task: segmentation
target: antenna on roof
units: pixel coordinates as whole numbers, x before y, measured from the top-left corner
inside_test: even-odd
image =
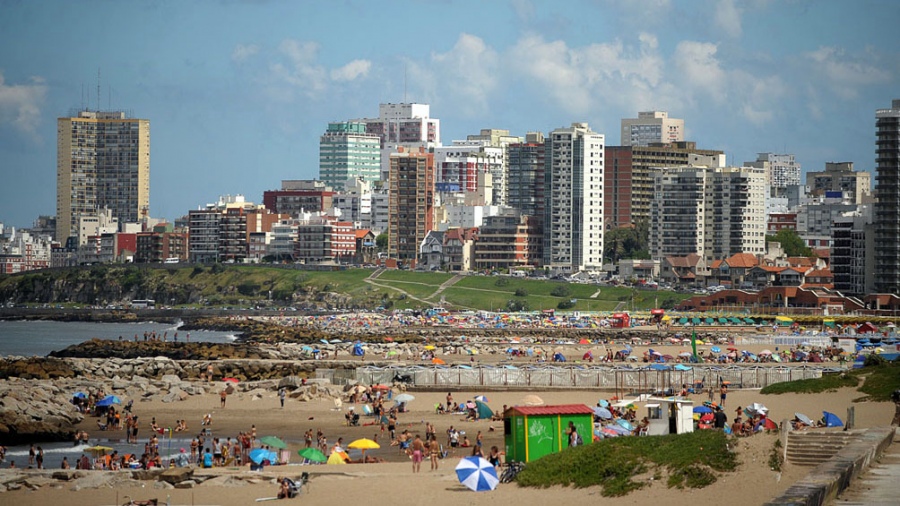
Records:
[[[100,111],[101,89],[101,74],[100,67],[98,67],[97,82],[97,109],[98,113]]]
[[[85,96],[84,83],[82,83],[81,88],[81,109],[85,111]]]
[[[405,64],[404,71],[404,88],[403,103],[407,103],[407,78],[408,64]]]

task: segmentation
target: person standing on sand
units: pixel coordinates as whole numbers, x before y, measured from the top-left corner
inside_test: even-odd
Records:
[[[725,405],[728,389],[727,385],[724,382],[721,386],[720,391],[720,406],[724,407]]]
[[[412,460],[413,472],[416,473],[420,472],[421,464],[424,456],[425,446],[421,439],[420,435],[416,434],[412,446]]]
[[[220,404],[223,409],[226,407],[226,403],[227,393],[225,389],[223,389],[220,393]]]
[[[431,470],[434,471],[438,470],[439,466],[440,446],[436,439],[436,435],[432,435],[430,440],[429,449],[431,465]]]
[[[446,410],[448,413],[451,409],[453,401],[452,393],[450,392],[449,391],[446,397]]]
[[[279,396],[281,408],[283,409],[286,395],[286,391],[284,387],[282,387],[279,391]]]

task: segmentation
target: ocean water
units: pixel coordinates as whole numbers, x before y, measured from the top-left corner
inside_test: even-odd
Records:
[[[111,447],[121,455],[126,454],[135,454],[139,457],[144,451],[144,444],[149,440],[145,437],[141,437],[138,444],[125,443],[125,436],[124,431],[119,431],[111,438],[91,439],[89,444],[81,444],[75,445],[70,442],[53,442],[35,443],[35,448],[40,447],[44,450],[44,469],[59,469],[65,456],[73,470],[76,462],[84,454],[92,461],[92,455],[87,449],[96,445]],[[189,455],[191,440],[180,437],[170,440],[161,436],[159,437],[160,457],[165,461],[174,457],[180,452],[180,448],[184,448]],[[6,468],[14,461],[16,468],[28,468],[29,445],[8,447],[5,458],[0,467]],[[118,439],[114,436],[121,436],[122,439]]]
[[[179,343],[184,341],[190,333],[190,342],[206,342],[229,343],[237,339],[233,333],[218,331],[199,331],[193,330],[189,332],[178,330],[179,324],[146,322],[134,323],[106,323],[39,321],[0,321],[0,356],[45,356],[51,352],[95,338],[113,340],[133,340],[136,334],[141,341],[145,332],[156,332],[158,336],[166,333],[169,341],[174,340],[176,332]]]

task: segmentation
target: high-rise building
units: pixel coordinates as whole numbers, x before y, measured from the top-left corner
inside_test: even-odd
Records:
[[[57,165],[57,217],[56,240],[60,242],[77,233],[79,219],[83,214],[96,215],[104,208],[108,208],[119,223],[136,222],[149,211],[150,179],[150,124],[148,119],[127,118],[125,112],[80,111],[77,116],[58,118]]]
[[[297,217],[304,213],[315,213],[330,210],[333,204],[333,199],[336,193],[332,188],[322,181],[312,180],[282,180],[281,190],[268,190],[263,192],[263,205],[273,213],[286,214]]]
[[[507,149],[508,157],[507,184],[507,204],[516,209],[523,215],[532,216],[539,220],[543,220],[544,200],[545,140],[543,134],[539,132],[529,132],[526,136],[524,143],[518,143],[510,144]]]
[[[834,219],[831,235],[832,240],[829,265],[833,275],[834,289],[848,296],[863,296],[871,292],[874,286],[874,235],[871,230],[872,226],[872,207],[867,205],[861,205],[857,211],[847,213]]]
[[[863,204],[865,199],[871,193],[871,173],[863,171],[854,171],[853,162],[826,162],[825,171],[809,171],[806,176],[806,185],[811,196],[820,196],[836,198],[841,197],[835,193],[840,192],[845,198],[849,197],[850,202],[857,204]]]
[[[880,109],[876,111],[876,197],[874,226],[875,238],[875,290],[880,293],[900,293],[900,227],[900,100],[894,99],[890,109]]]
[[[650,225],[649,249],[652,258],[661,260],[669,256],[683,256],[696,253],[708,264],[717,259],[723,259],[738,253],[765,254],[765,177],[762,169],[743,167],[716,168],[689,166],[678,168],[660,169],[655,172],[656,197],[653,202]]]
[[[430,149],[441,145],[439,119],[430,117],[430,106],[426,104],[407,103],[395,104],[379,104],[379,116],[375,118],[366,118],[352,121],[365,123],[366,133],[378,136],[380,140],[381,155],[380,159],[381,181],[387,181],[389,177],[388,173],[390,168],[390,155],[402,147],[408,151],[417,149],[422,147]]]
[[[345,183],[350,179],[360,178],[369,182],[374,182],[380,179],[381,168],[380,145],[381,141],[378,135],[366,133],[366,123],[358,121],[329,123],[325,134],[320,137],[320,160],[319,164],[320,178],[325,184],[339,191],[343,190]]]
[[[434,190],[435,186],[434,171],[434,155],[422,149],[412,152],[406,151],[401,148],[400,152],[391,155],[388,185],[388,255],[392,258],[409,261],[418,259],[419,246],[429,231],[434,229]]]
[[[726,158],[722,151],[716,150],[698,149],[695,142],[687,141],[669,143],[656,143],[649,146],[608,146],[605,153],[606,169],[606,183],[604,199],[606,204],[605,215],[606,225],[610,228],[625,226],[643,222],[649,222],[651,203],[654,199],[654,183],[653,170],[657,168],[691,165],[702,165],[712,167],[724,167]]]
[[[652,144],[677,142],[684,141],[684,119],[669,118],[666,111],[650,111],[648,112],[639,112],[638,118],[625,118],[621,120],[621,146],[648,146]]]
[[[555,129],[547,136],[545,151],[545,204],[543,224],[543,265],[557,272],[573,272],[600,269],[602,265],[604,234],[603,216],[604,210],[604,135],[593,132],[586,123],[573,123],[571,127]]]
[[[772,196],[780,196],[784,193],[782,190],[788,187],[801,184],[801,165],[795,159],[795,155],[791,154],[758,153],[757,161],[751,162],[746,162],[745,166],[760,168],[764,169],[769,186],[773,189]]]

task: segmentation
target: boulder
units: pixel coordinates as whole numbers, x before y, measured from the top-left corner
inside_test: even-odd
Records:
[[[175,489],[189,489],[194,488],[197,484],[198,483],[193,480],[188,480],[180,482],[174,484]]]
[[[194,469],[187,467],[182,467],[180,468],[176,467],[167,469],[158,476],[158,480],[167,482],[172,484],[176,484],[183,481],[189,480],[193,477]]]

